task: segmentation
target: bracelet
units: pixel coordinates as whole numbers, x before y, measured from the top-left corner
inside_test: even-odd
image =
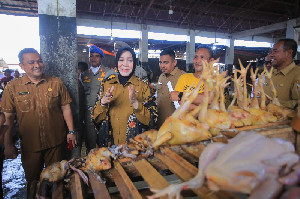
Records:
[[[71,131],[69,131],[68,134],[76,135],[75,134],[77,133],[73,130]]]
[[[183,94],[183,92],[181,92],[178,94],[179,100],[180,101],[181,101]]]

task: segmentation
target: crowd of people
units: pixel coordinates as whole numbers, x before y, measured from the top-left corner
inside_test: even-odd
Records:
[[[99,47],[92,45],[89,49],[89,64],[78,62],[78,71],[80,125],[77,130],[74,129],[72,113],[70,106],[72,100],[64,84],[60,78],[44,74],[44,65],[40,55],[35,49],[26,48],[19,52],[20,67],[25,71],[24,76],[14,79],[10,76],[9,71],[5,71],[5,76],[0,85],[4,84],[4,90],[1,102],[1,110],[3,114],[0,119],[5,117],[6,121],[0,120],[0,141],[4,141],[4,158],[16,158],[17,150],[12,139],[14,123],[16,115],[19,128],[19,135],[21,139],[21,157],[27,183],[27,192],[28,198],[33,198],[36,184],[43,168],[64,158],[65,143],[69,143],[72,147],[72,157],[81,157],[83,140],[87,150],[83,152],[84,156],[93,148],[123,143],[148,129],[159,128],[162,124],[176,109],[175,103],[180,103],[184,92],[189,92],[195,88],[202,74],[204,60],[208,62],[214,60],[212,50],[208,48],[197,48],[193,62],[194,68],[194,73],[186,73],[178,68],[174,50],[165,50],[160,53],[159,66],[162,72],[158,80],[156,93],[157,99],[155,99],[155,91],[146,79],[147,74],[136,69],[143,67],[138,66],[135,51],[127,44],[123,42],[115,45],[116,70],[101,65],[105,55]],[[297,43],[291,39],[282,39],[275,44],[271,52],[266,58],[265,66],[273,66],[274,70],[272,79],[276,87],[280,103],[287,108],[297,109],[298,105],[297,101],[300,97],[300,67],[295,65],[293,60],[297,51]],[[193,109],[202,103],[203,93],[203,85],[197,97],[189,108]],[[267,94],[271,96],[270,84],[266,81],[264,86]]]

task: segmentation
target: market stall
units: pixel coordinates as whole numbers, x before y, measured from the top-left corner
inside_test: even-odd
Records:
[[[61,182],[53,190],[52,197],[61,198],[65,196],[64,190],[69,189],[69,198],[88,198],[91,192],[95,198],[113,198],[110,187],[116,187],[122,198],[144,198],[152,194],[149,189],[168,189],[160,196],[173,192],[178,194],[189,187],[200,198],[239,198],[234,192],[240,192],[244,194],[254,194],[269,193],[270,187],[264,185],[268,180],[275,183],[275,187],[270,193],[281,194],[275,188],[282,191],[283,185],[277,182],[277,178],[287,174],[298,161],[299,157],[295,152],[294,148],[299,149],[299,137],[290,125],[289,115],[290,111],[283,108],[277,103],[275,94],[272,102],[267,107],[262,99],[260,105],[255,97],[250,102],[247,96],[245,77],[249,65],[246,69],[241,65],[241,75],[238,79],[236,73],[234,77],[236,94],[232,104],[225,110],[223,90],[226,85],[227,78],[220,74],[215,75],[212,64],[204,67],[201,79],[204,83],[204,99],[197,113],[188,111],[188,106],[198,94],[200,83],[194,91],[183,96],[183,104],[169,117],[158,131],[152,130],[139,135],[126,143],[106,148],[94,149],[83,161],[78,159],[69,163],[72,170],[68,170],[65,178],[65,184]],[[215,99],[217,109],[208,107],[208,90],[220,93],[220,99]],[[174,174],[182,181],[188,183],[181,185],[172,185],[165,179],[166,173]],[[134,181],[143,181],[147,183],[142,189],[138,189]],[[214,80],[221,82],[214,84],[220,87],[214,90],[208,87]],[[262,81],[258,87],[254,87],[253,92],[261,91]],[[254,81],[257,72],[250,71]],[[262,191],[258,192],[259,188],[262,183]],[[87,173],[88,177],[83,176],[83,172]],[[260,75],[259,81],[265,78]],[[193,184],[189,183],[191,179],[194,180]],[[237,99],[237,106],[233,105]],[[284,174],[280,169],[284,168]]]

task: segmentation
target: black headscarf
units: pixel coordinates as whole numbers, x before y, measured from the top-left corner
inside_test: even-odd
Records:
[[[124,86],[126,83],[131,77],[134,73],[136,68],[136,55],[132,48],[128,47],[124,47],[119,49],[116,55],[116,60],[117,68],[119,75],[118,74],[119,82]],[[133,62],[133,69],[131,73],[130,72],[129,76],[122,76],[119,71],[118,66],[118,61],[121,55],[124,51],[128,51],[132,54]]]

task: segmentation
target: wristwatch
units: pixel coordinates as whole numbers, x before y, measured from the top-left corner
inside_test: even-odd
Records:
[[[76,131],[72,130],[73,131],[69,131],[68,134],[76,134]]]

